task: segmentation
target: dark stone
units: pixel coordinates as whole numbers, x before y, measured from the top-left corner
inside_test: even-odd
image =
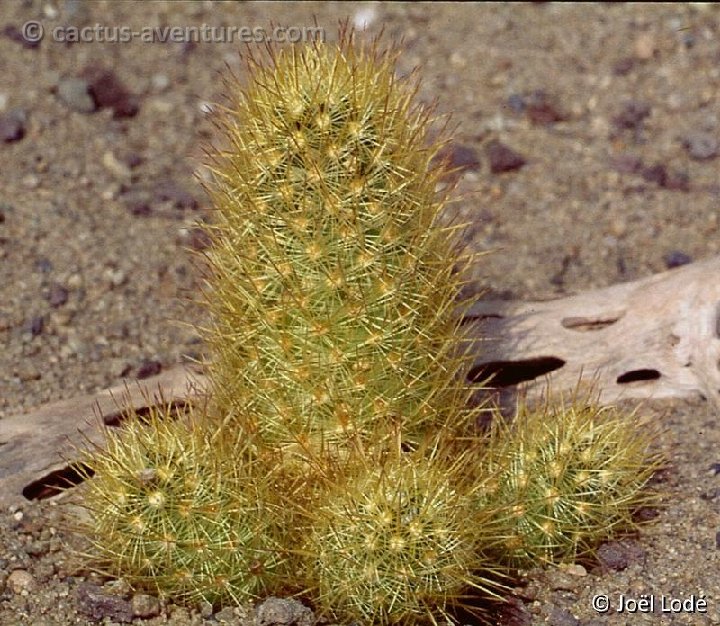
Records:
[[[162,369],[162,365],[159,361],[155,360],[144,360],[139,366],[136,373],[136,379],[141,380],[156,375],[160,373]]]
[[[152,213],[152,207],[148,193],[141,191],[131,190],[124,194],[123,195],[123,203],[128,211],[133,215],[145,217]]]
[[[613,169],[618,172],[624,174],[637,174],[641,172],[644,166],[642,160],[637,156],[629,154],[620,154],[612,160]]]
[[[695,160],[709,160],[714,158],[718,155],[720,147],[718,140],[715,136],[709,133],[702,133],[700,132],[691,134],[683,140],[683,144],[691,158]]]
[[[212,240],[210,235],[204,228],[198,227],[194,227],[190,229],[188,236],[188,244],[193,250],[202,251],[210,247]]]
[[[0,142],[9,143],[21,140],[25,135],[25,126],[27,117],[25,112],[21,109],[14,109],[4,114],[0,114]]]
[[[490,169],[493,174],[502,173],[518,170],[526,164],[525,158],[504,144],[497,140],[493,140],[486,146],[486,153],[490,162]]]
[[[520,599],[512,597],[508,599],[507,603],[503,604],[498,616],[498,623],[508,626],[532,626],[533,622],[533,616],[528,610],[526,606]]]
[[[58,283],[52,283],[47,295],[47,299],[51,307],[57,308],[63,305],[68,301],[69,293],[67,289],[62,285]]]
[[[133,619],[133,611],[131,603],[127,600],[117,596],[105,594],[100,586],[90,583],[82,583],[78,588],[76,592],[76,599],[78,612],[82,613],[94,621],[102,621],[108,619],[116,622],[125,623],[130,623]]]
[[[132,117],[138,113],[139,105],[136,97],[128,92],[126,88],[113,71],[94,64],[85,68],[80,76],[88,82],[90,94],[98,108],[112,108],[114,118]]]
[[[256,608],[256,624],[259,626],[311,626],[316,622],[310,609],[294,599],[284,599],[273,597],[269,597]]]
[[[513,94],[508,97],[507,105],[515,114],[520,114],[524,112],[526,107],[525,100],[523,96],[519,94]]]
[[[658,164],[644,168],[642,175],[646,181],[655,183],[662,187],[666,184],[668,175],[665,166],[661,164]]]
[[[142,164],[144,160],[141,154],[134,152],[130,152],[124,159],[126,165],[132,169],[137,167]]]
[[[636,101],[629,101],[624,106],[621,112],[613,118],[613,122],[616,127],[620,129],[633,130],[637,130],[645,119],[651,115],[651,106],[645,103]]]
[[[644,550],[636,544],[631,542],[626,542],[613,541],[602,544],[597,551],[597,558],[603,568],[609,570],[620,571],[625,569],[631,564],[642,561],[645,556]]]
[[[198,209],[198,203],[194,196],[172,180],[167,180],[159,183],[155,189],[155,199],[161,202],[171,202],[176,209]]]
[[[29,333],[34,337],[41,335],[44,329],[44,316],[33,316],[25,325],[25,331]]]
[[[548,619],[548,623],[552,626],[580,626],[581,621],[566,609],[555,606],[554,605]]]
[[[471,147],[453,144],[438,153],[438,158],[444,162],[449,169],[459,171],[472,170],[477,171],[480,167],[480,160],[476,150]]]
[[[543,125],[550,124],[567,119],[567,115],[561,111],[555,100],[542,90],[538,90],[528,95],[525,99],[525,113],[529,120],[534,124]]]
[[[676,170],[672,170],[668,172],[662,187],[669,190],[683,191],[686,192],[690,190],[690,182],[688,173]]]
[[[682,266],[688,264],[692,262],[692,258],[687,254],[681,251],[675,250],[664,255],[663,259],[667,268],[670,269]]]
[[[635,59],[631,57],[626,57],[618,60],[613,66],[613,74],[617,76],[624,76],[630,73],[634,69],[635,65]]]
[[[32,49],[37,48],[40,44],[40,40],[29,39],[25,37],[20,27],[14,24],[6,24],[2,29],[2,35],[28,49]]]
[[[720,462],[716,462],[711,465],[710,468],[712,470],[714,475],[717,476],[720,472]]]
[[[42,273],[48,273],[52,271],[53,265],[51,261],[45,257],[41,257],[35,262],[35,266],[36,270]]]

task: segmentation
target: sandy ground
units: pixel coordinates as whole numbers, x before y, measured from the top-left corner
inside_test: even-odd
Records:
[[[0,417],[147,374],[203,352],[195,332],[172,321],[200,322],[203,314],[191,301],[199,285],[186,247],[203,247],[193,225],[206,216],[207,201],[192,174],[202,175],[200,146],[212,133],[205,109],[222,95],[219,74],[227,65],[242,75],[235,43],[60,42],[52,38],[68,37],[68,26],[108,27],[219,26],[312,26],[314,15],[332,40],[342,17],[403,43],[400,73],[421,65],[423,101],[438,99],[440,112],[452,113],[458,128],[453,158],[467,167],[460,183],[462,213],[473,222],[473,245],[493,252],[478,265],[477,276],[494,296],[523,299],[553,297],[644,276],[681,262],[706,258],[719,253],[720,8],[711,5],[433,4],[74,2],[28,1],[2,4],[0,21]],[[513,616],[498,616],[498,624],[720,624],[720,573],[717,568],[720,489],[717,412],[703,403],[653,403],[647,407],[668,429],[665,445],[674,464],[663,482],[666,506],[638,537],[605,547],[601,563],[563,571],[532,572],[519,588]],[[95,608],[107,624],[148,616],[142,623],[252,623],[236,612],[194,614],[116,589],[116,598],[133,600],[101,610],[88,597],[87,581],[68,565],[56,505],[30,502],[19,510],[0,512],[0,624],[90,624]],[[707,613],[659,614],[661,596],[707,598]],[[621,595],[637,598],[654,593],[657,613],[617,613]],[[45,39],[35,47],[23,38],[22,25],[35,19],[45,28]],[[605,593],[612,607],[606,615],[594,612],[591,599]]]

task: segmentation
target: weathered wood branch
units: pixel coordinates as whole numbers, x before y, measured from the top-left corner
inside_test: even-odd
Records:
[[[610,403],[627,398],[674,398],[702,396],[720,405],[720,256],[638,280],[555,300],[536,302],[478,301],[466,313],[469,335],[477,340],[475,361],[469,377],[474,381],[494,373],[494,384],[501,387],[528,380],[528,395],[538,394],[545,386],[547,373],[555,391],[574,388],[581,378],[596,378],[602,402]]]

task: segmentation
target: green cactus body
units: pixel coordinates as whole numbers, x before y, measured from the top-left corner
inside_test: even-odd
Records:
[[[320,610],[335,619],[354,620],[369,624],[417,624],[449,618],[447,611],[473,595],[495,595],[500,587],[496,570],[481,554],[480,547],[495,540],[491,525],[470,525],[473,488],[469,489],[467,477],[476,469],[469,455],[460,455],[449,463],[441,442],[409,452],[401,452],[398,437],[395,450],[375,445],[370,452],[354,449],[330,475],[330,486],[309,515],[312,522],[305,547],[309,572],[310,588]]]
[[[274,51],[269,64],[253,63],[250,86],[224,115],[224,128],[233,146],[214,162],[216,219],[211,231],[215,244],[208,253],[213,270],[206,299],[216,321],[208,336],[214,356],[209,366],[215,406],[225,422],[248,432],[260,432],[268,442],[281,443],[333,438],[355,430],[366,431],[387,417],[401,421],[410,439],[448,414],[461,415],[465,395],[454,376],[458,367],[456,325],[451,311],[460,285],[449,261],[454,229],[437,225],[443,202],[435,191],[440,173],[429,166],[438,148],[425,146],[428,114],[410,105],[415,90],[394,77],[394,55],[380,54],[374,47],[357,49],[346,40],[339,46],[322,44]]]
[[[108,435],[105,449],[86,454],[85,464],[94,475],[87,485],[84,502],[92,520],[85,529],[93,545],[92,559],[98,568],[111,575],[121,577],[135,587],[145,588],[171,598],[193,602],[207,601],[216,604],[228,601],[245,602],[264,593],[267,581],[281,571],[283,563],[275,532],[282,516],[259,497],[270,490],[267,484],[271,474],[259,469],[251,454],[240,446],[224,452],[199,424],[189,424],[172,419],[169,406],[151,410],[149,421],[133,414],[119,431]]]
[[[496,425],[481,472],[484,476],[493,473],[492,486],[478,502],[484,512],[489,507],[501,512],[497,520],[503,528],[505,539],[499,559],[515,566],[531,566],[540,562],[563,562],[589,554],[600,542],[620,530],[634,528],[633,511],[657,500],[657,495],[644,490],[647,482],[662,464],[661,456],[653,449],[653,438],[646,428],[638,429],[638,421],[610,407],[599,408],[591,399],[573,398],[572,404],[554,407],[547,403],[539,410],[530,410],[522,404],[513,423]]]

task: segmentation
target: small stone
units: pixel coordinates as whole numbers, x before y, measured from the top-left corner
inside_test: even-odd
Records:
[[[89,92],[97,108],[112,108],[114,118],[132,117],[138,113],[139,105],[134,95],[130,94],[114,72],[97,65],[91,65],[82,70],[81,77],[87,81]]]
[[[214,618],[218,623],[223,624],[237,623],[237,618],[235,610],[231,607],[226,607],[214,614]]]
[[[581,621],[566,609],[555,606],[552,610],[548,619],[548,623],[552,626],[581,626]]]
[[[504,144],[497,140],[493,140],[487,145],[486,152],[490,162],[490,169],[493,174],[509,172],[522,168],[526,163],[525,158],[515,151]]]
[[[39,272],[45,274],[50,273],[53,269],[53,264],[48,258],[44,257],[40,257],[35,263],[35,269]]]
[[[524,112],[526,107],[525,101],[524,97],[520,94],[511,94],[508,98],[507,105],[514,113],[519,114]]]
[[[62,285],[58,283],[52,283],[47,295],[47,299],[51,307],[57,308],[63,305],[68,301],[69,293],[67,289]]]
[[[633,563],[642,561],[645,556],[644,550],[635,543],[625,542],[611,541],[600,546],[597,551],[597,557],[602,567],[609,570],[620,571],[625,569]]]
[[[693,133],[684,139],[683,143],[690,157],[695,160],[707,160],[715,158],[718,154],[720,146],[717,137],[708,133]]]
[[[688,264],[692,262],[692,258],[687,254],[681,251],[674,250],[662,256],[667,268],[672,269],[684,265]]]
[[[198,203],[194,196],[172,180],[167,180],[159,183],[155,189],[155,198],[161,202],[171,202],[175,209],[198,209]]]
[[[629,154],[620,154],[612,160],[612,166],[615,171],[622,174],[639,174],[643,169],[644,165],[642,161],[639,157]]]
[[[76,594],[77,607],[78,611],[97,621],[101,621],[107,619],[122,623],[130,623],[133,618],[133,608],[131,603],[127,600],[118,596],[110,595],[104,593],[101,587],[92,583],[83,583],[78,588]]]
[[[690,188],[690,183],[689,174],[686,172],[675,170],[670,170],[661,186],[666,189],[687,192]]]
[[[41,379],[41,373],[35,366],[28,362],[24,362],[15,369],[15,374],[21,382],[29,382]]]
[[[37,586],[35,579],[27,570],[21,569],[17,569],[10,573],[7,579],[6,584],[7,588],[16,594],[22,594],[26,595],[34,591]]]
[[[22,45],[26,48],[31,49],[37,48],[41,44],[41,39],[30,38],[26,37],[20,27],[14,24],[6,24],[1,31],[2,35],[13,41]]]
[[[637,130],[645,119],[651,115],[651,106],[645,103],[632,100],[625,103],[620,113],[613,118],[613,123],[618,129],[631,130]]]
[[[43,332],[44,328],[44,323],[45,321],[43,316],[34,316],[25,322],[24,331],[29,334],[33,337],[39,336]]]
[[[117,158],[112,151],[106,151],[103,155],[102,160],[104,167],[112,174],[118,178],[125,179],[129,179],[131,176],[131,171],[129,166],[117,159]]]
[[[631,57],[626,57],[618,60],[613,66],[613,74],[617,76],[624,76],[630,73],[634,69],[635,65],[635,59]]]
[[[33,190],[38,188],[40,184],[40,179],[37,175],[33,174],[28,174],[23,177],[21,181],[23,186],[29,190]]]
[[[208,232],[203,228],[199,226],[194,226],[190,227],[184,227],[179,229],[176,241],[180,245],[188,247],[196,251],[202,251],[208,248],[211,244],[212,240]]]
[[[569,575],[579,577],[583,577],[587,576],[587,572],[586,568],[579,564],[570,564],[564,569]]]
[[[256,622],[257,626],[312,626],[315,620],[310,609],[306,607],[298,601],[293,599],[285,599],[270,597],[260,604],[256,610]]]
[[[202,602],[200,606],[200,616],[206,619],[212,617],[213,613],[213,607],[211,603],[207,602]]]
[[[122,200],[125,207],[132,215],[143,217],[150,215],[152,211],[151,201],[148,193],[142,190],[131,189],[122,195]]]
[[[154,617],[159,615],[161,611],[161,605],[160,600],[156,597],[145,594],[135,594],[132,598],[131,603],[133,616],[143,619]]]
[[[41,556],[45,554],[49,551],[49,541],[33,541],[25,546],[25,551],[28,555],[32,556],[37,557]]]
[[[143,360],[137,369],[136,378],[140,380],[153,376],[154,376],[160,373],[162,369],[162,365],[159,361],[155,360]]]
[[[525,104],[525,112],[527,117],[533,124],[542,125],[550,124],[567,119],[567,115],[560,110],[559,106],[554,99],[544,91],[538,90],[526,96],[524,100]]]
[[[480,160],[476,150],[472,147],[453,144],[439,152],[438,159],[444,161],[450,169],[462,171],[468,170],[477,171],[480,167]]]
[[[655,183],[662,187],[666,184],[668,173],[667,175],[667,170],[664,165],[660,164],[646,167],[642,173],[643,177],[646,181]]]
[[[553,569],[547,573],[547,578],[551,589],[555,591],[568,591],[572,592],[577,590],[582,583],[579,581],[578,577],[568,574],[565,569]]]
[[[25,126],[27,119],[26,113],[21,109],[14,109],[4,114],[0,115],[0,141],[7,143],[15,142],[21,140],[25,135]]]
[[[151,80],[151,84],[154,90],[160,92],[164,91],[168,88],[170,84],[170,80],[168,76],[160,73],[152,74]]]
[[[94,112],[97,107],[95,102],[89,91],[89,83],[83,79],[70,77],[61,80],[58,84],[57,92],[60,99],[71,109],[80,113],[88,114]]]
[[[648,60],[654,57],[656,49],[656,44],[655,37],[650,33],[641,33],[636,39],[634,43],[634,51],[635,57],[641,60]]]
[[[117,288],[123,285],[127,282],[128,278],[127,274],[123,270],[119,269],[108,268],[105,272],[105,277],[109,284],[111,288]]]

